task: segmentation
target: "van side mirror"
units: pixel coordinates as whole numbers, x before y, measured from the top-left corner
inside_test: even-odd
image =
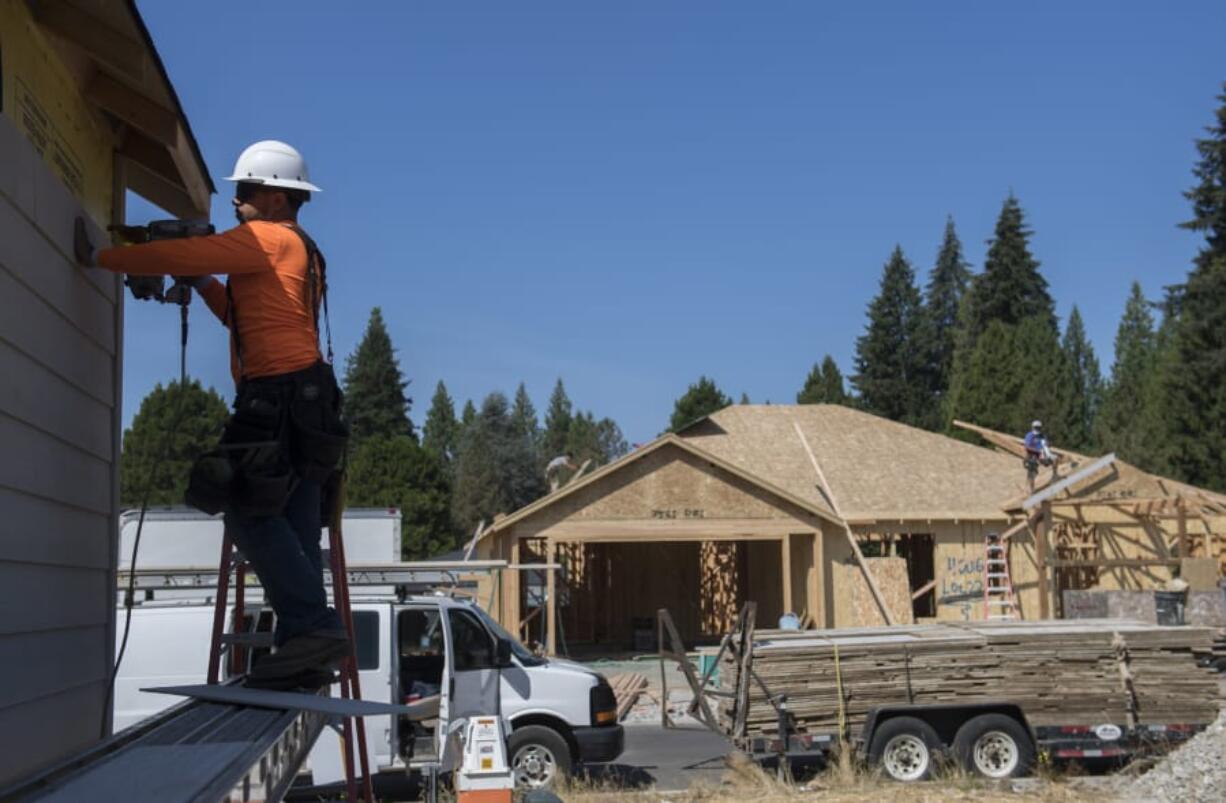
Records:
[[[498,667],[508,667],[512,665],[511,657],[512,653],[510,642],[504,638],[498,638],[496,641],[496,663]]]

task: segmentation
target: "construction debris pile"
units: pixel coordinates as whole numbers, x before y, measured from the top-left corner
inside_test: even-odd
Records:
[[[1218,717],[1216,673],[1196,666],[1196,654],[1209,651],[1215,633],[1208,628],[1168,627],[1114,620],[968,623],[820,631],[759,631],[753,634],[749,664],[753,673],[745,684],[738,684],[742,662],[737,650],[725,651],[720,659],[718,716],[723,730],[737,738],[776,734],[778,716],[763,687],[773,695],[785,694],[793,725],[800,732],[857,734],[870,709],[891,705],[1008,701],[1020,705],[1032,725],[1209,723]],[[736,709],[738,685],[747,685],[748,704],[741,727]]]

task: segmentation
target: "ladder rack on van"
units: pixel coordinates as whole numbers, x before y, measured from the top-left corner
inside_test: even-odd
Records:
[[[0,789],[0,799],[54,803],[84,800],[122,800],[131,803],[174,803],[209,800],[244,801],[279,801],[285,795],[327,720],[327,715],[314,711],[248,707],[193,699],[180,703],[9,789]]]
[[[472,560],[468,561],[431,561],[376,564],[352,564],[346,567],[349,586],[390,586],[414,584],[442,585],[459,583],[461,575],[497,572],[511,567],[506,560]],[[136,591],[204,588],[216,588],[218,580],[217,567],[189,566],[190,567],[140,568],[133,572],[122,568],[118,573],[118,587],[122,590],[127,589],[134,573]],[[330,572],[325,569],[325,583],[330,584]]]

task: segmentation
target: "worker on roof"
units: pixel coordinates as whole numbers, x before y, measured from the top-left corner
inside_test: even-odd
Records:
[[[1024,438],[1023,443],[1026,453],[1023,461],[1032,485],[1037,474],[1039,466],[1052,466],[1055,462],[1054,457],[1044,433],[1041,420],[1034,420],[1030,430]]]
[[[555,492],[559,489],[561,482],[561,473],[564,469],[573,471],[577,468],[573,461],[572,455],[569,451],[555,457],[546,465],[545,472],[546,478],[550,485],[550,491]]]
[[[208,513],[224,512],[227,530],[256,572],[277,615],[274,652],[256,665],[250,677],[270,684],[321,685],[351,649],[339,614],[328,605],[322,578],[321,531],[349,431],[341,416],[341,395],[332,368],[330,334],[326,361],[320,351],[318,322],[321,303],[327,322],[325,257],[298,224],[299,210],[319,188],[310,182],[305,159],[291,146],[272,140],[255,143],[242,152],[228,180],[236,182],[233,204],[238,226],[218,235],[165,240],[95,251],[79,223],[74,245],[79,262],[134,276],[175,276],[181,289],[186,284],[195,289],[230,333],[231,370],[237,386],[234,408],[217,449],[200,457],[192,468],[186,501]],[[223,284],[213,274],[227,276]]]

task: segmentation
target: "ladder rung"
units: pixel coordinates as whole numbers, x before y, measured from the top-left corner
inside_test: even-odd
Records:
[[[1006,605],[1011,606],[1015,603],[1010,599],[1008,600],[988,600],[987,603],[989,605]]]
[[[1007,578],[1009,574],[1005,573],[989,573],[985,575],[988,578]]]

